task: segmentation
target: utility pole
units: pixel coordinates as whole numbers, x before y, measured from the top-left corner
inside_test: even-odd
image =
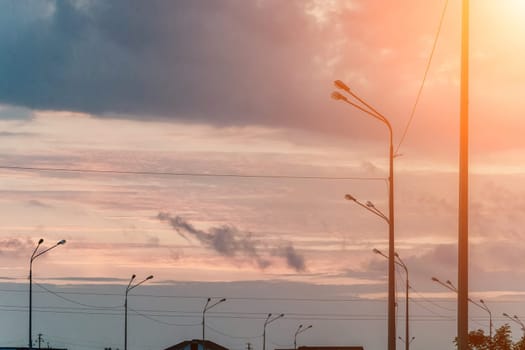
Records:
[[[468,350],[468,260],[468,218],[469,220],[468,209],[469,205],[468,200],[468,178],[469,174],[468,161],[468,142],[469,136],[468,123],[469,105],[468,107],[469,89],[469,0],[462,0],[462,24],[461,47],[461,68],[460,91],[460,126],[459,183],[458,227],[458,289],[457,312],[457,326],[458,350]]]

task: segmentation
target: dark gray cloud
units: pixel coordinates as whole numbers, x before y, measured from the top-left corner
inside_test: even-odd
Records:
[[[288,265],[293,268],[297,271],[304,271],[306,267],[305,268],[305,263],[303,255],[298,254],[294,247],[290,244],[280,247],[275,253],[275,255],[280,257],[285,258]]]
[[[202,244],[208,248],[212,249],[223,256],[231,258],[237,258],[242,257],[255,263],[259,268],[264,269],[270,266],[272,262],[268,259],[261,256],[260,250],[266,248],[266,244],[252,237],[250,233],[240,231],[236,227],[229,225],[225,225],[211,228],[207,231],[199,230],[186,220],[179,216],[174,216],[169,213],[164,212],[160,212],[157,217],[161,221],[168,222],[177,233],[186,239],[190,237],[195,238]],[[274,255],[285,259],[287,265],[300,273],[306,269],[304,258],[302,255],[298,254],[292,244],[288,244],[273,248],[270,248]]]
[[[300,116],[304,122],[305,116],[312,117],[310,101],[303,96],[314,84],[304,84],[314,77],[314,56],[323,54],[328,44],[320,40],[321,30],[305,11],[306,1],[248,1],[230,0],[212,3],[202,0],[168,1],[164,0],[68,1],[46,0],[33,9],[33,2],[23,0],[4,3],[0,21],[0,49],[4,54],[0,56],[0,102],[39,109],[75,110],[98,114],[124,114],[128,116],[163,116],[218,123],[267,123]],[[328,92],[324,91],[323,100],[328,100]]]

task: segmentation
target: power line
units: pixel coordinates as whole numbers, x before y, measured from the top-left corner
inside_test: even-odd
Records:
[[[415,102],[412,108],[408,123],[405,128],[399,143],[394,154],[398,154],[398,151],[402,144],[407,134],[409,128],[413,120],[417,106],[419,102],[427,77],[437,44],[440,34],[444,18],[448,4],[448,0],[445,0],[445,4],[441,15],[440,20],[429,58],[420,87],[417,94]]]
[[[49,289],[38,283],[35,282],[33,283],[47,292],[61,299],[69,302],[75,304],[80,305],[86,307],[97,309],[112,309],[121,308],[125,305],[122,304],[120,305],[110,306],[99,306],[81,303],[76,301],[60,295],[60,293],[55,292]]]
[[[367,181],[383,181],[386,179],[382,177],[345,177],[323,176],[280,175],[239,174],[225,173],[205,173],[183,172],[167,172],[145,171],[111,170],[72,168],[44,167],[12,166],[5,165],[0,165],[0,169],[19,171],[30,171],[61,172],[86,173],[99,174],[139,175],[146,176],[166,176],[189,177],[212,177],[235,178],[272,179],[291,179],[314,180],[344,180]]]

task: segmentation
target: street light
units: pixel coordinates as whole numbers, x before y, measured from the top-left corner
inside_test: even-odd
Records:
[[[394,255],[397,260],[394,260],[396,264],[404,269],[406,275],[405,284],[406,293],[405,302],[405,339],[409,339],[409,287],[410,289],[409,280],[409,276],[408,269],[406,265],[400,257],[396,251]],[[384,257],[388,260],[388,256],[383,253],[374,247],[373,252]],[[409,342],[405,342],[405,350],[409,350],[411,341],[407,341]]]
[[[148,280],[152,279],[155,276],[151,275],[149,276],[140,282],[133,285],[132,284],[132,283],[136,277],[134,273],[131,277],[125,292],[125,316],[124,343],[124,350],[127,350],[127,328],[128,311],[127,313],[128,306],[127,308],[128,302],[128,293],[133,289],[142,284]]]
[[[302,323],[298,328],[296,332],[295,331],[294,340],[294,349],[297,349],[297,335],[304,332],[313,327],[314,326],[310,325],[306,327],[303,328],[303,327]]]
[[[490,310],[483,299],[479,299],[480,303],[478,306],[479,307],[486,311],[489,315],[489,335],[491,342],[491,349],[492,347],[492,335],[493,325],[492,318],[492,314]],[[474,304],[476,304],[475,302]]]
[[[29,344],[28,348],[32,350],[32,265],[34,260],[40,256],[57,247],[57,246],[65,244],[67,240],[60,240],[54,245],[42,251],[37,253],[40,246],[45,240],[41,238],[38,242],[36,247],[33,252],[30,259],[29,278],[29,338],[28,342]]]
[[[506,313],[501,314],[505,317],[506,317],[512,321],[520,325],[521,327],[521,329],[524,333],[524,338],[525,336],[525,324],[519,319],[517,315],[515,315],[512,317],[511,317]]]
[[[381,122],[387,127],[389,134],[389,201],[389,216],[381,215],[372,208],[370,210],[387,221],[389,227],[388,276],[388,350],[396,350],[395,311],[395,270],[394,255],[395,251],[394,246],[394,164],[393,133],[391,125],[387,118],[380,113],[361,98],[356,95],[349,87],[340,80],[335,80],[334,84],[337,88],[344,91],[360,103],[360,104],[352,102],[344,95],[339,92],[335,91],[331,95],[333,99],[344,102],[356,108]]]
[[[493,326],[492,319],[492,314],[490,310],[483,299],[480,299],[480,303],[476,302],[469,297],[466,300],[481,309],[485,311],[489,314],[489,335],[491,342],[491,349],[492,347],[492,330]],[[431,277],[432,281],[436,282],[448,289],[458,294],[458,288],[456,288],[454,284],[449,280],[448,280],[444,283],[436,277]]]
[[[282,318],[285,316],[284,313],[277,315],[272,318],[272,313],[269,313],[264,323],[263,336],[263,350],[266,350],[266,326],[271,323],[277,320],[278,319]]]
[[[218,301],[215,303],[209,306],[208,307],[209,302],[210,304],[211,298],[208,298],[202,313],[202,335],[203,345],[204,347],[205,335],[205,313],[210,309],[221,303],[226,301],[226,298],[223,298]]]
[[[398,339],[402,341],[403,343],[407,344],[407,342],[405,342],[405,339],[401,338],[403,337],[398,336]],[[413,336],[408,343],[409,345],[415,338],[414,336]]]

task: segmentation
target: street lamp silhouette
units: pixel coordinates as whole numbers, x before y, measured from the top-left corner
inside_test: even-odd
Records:
[[[295,331],[294,340],[294,349],[297,349],[297,335],[304,332],[313,327],[314,326],[310,325],[306,327],[303,328],[303,327],[302,323],[298,328],[296,332]]]
[[[398,339],[402,341],[403,343],[407,344],[407,342],[402,337],[398,336]],[[412,343],[412,341],[416,338],[413,336],[408,343],[408,344]]]
[[[474,305],[483,310],[489,314],[489,336],[491,344],[491,348],[493,347],[492,344],[492,328],[493,330],[492,314],[490,310],[483,299],[480,299],[480,303],[478,303],[473,300],[469,297],[468,296],[467,300]],[[450,280],[446,280],[446,282],[444,283],[436,277],[431,277],[432,281],[436,282],[441,285],[450,290],[458,294],[458,289]]]
[[[520,325],[521,327],[521,329],[524,333],[524,338],[525,336],[525,324],[519,319],[517,315],[515,315],[512,317],[511,317],[506,313],[501,314],[505,317],[506,317],[512,321]]]
[[[493,348],[492,343],[493,337],[492,339],[493,324],[492,319],[492,315],[491,311],[488,307],[483,299],[480,299],[480,304],[477,306],[484,310],[489,314],[489,335],[491,343],[491,348]],[[477,303],[472,302],[475,304]]]
[[[350,101],[348,97],[335,90],[330,96],[335,100],[344,102],[374,118],[380,121],[387,127],[389,135],[389,175],[388,179],[389,183],[389,212],[388,217],[381,213],[374,207],[367,207],[372,212],[381,217],[387,222],[389,227],[388,272],[388,350],[396,350],[395,309],[395,264],[394,255],[395,251],[394,246],[394,166],[393,161],[395,156],[393,146],[393,132],[389,120],[356,94],[344,83],[340,80],[335,80],[334,84],[337,88],[343,91],[355,99],[359,104]]]
[[[266,329],[267,325],[277,320],[278,319],[282,318],[285,316],[284,313],[277,315],[272,318],[272,313],[269,313],[264,323],[263,336],[263,350],[266,350]]]
[[[408,268],[404,262],[400,257],[396,251],[394,255],[397,260],[395,260],[395,264],[396,264],[404,269],[406,277],[405,282],[405,287],[406,291],[405,296],[405,339],[409,339],[409,291],[410,287],[409,282],[409,275]],[[373,252],[384,257],[388,260],[388,256],[383,253],[374,247]],[[412,340],[406,342],[404,341],[406,350],[410,350],[410,344]]]
[[[137,284],[132,285],[132,283],[136,277],[135,273],[131,277],[125,292],[125,311],[124,340],[124,350],[127,350],[127,346],[128,322],[128,295],[131,290],[137,287],[147,281],[153,278],[155,276],[151,275],[149,276],[140,282],[136,283]]]
[[[29,276],[29,335],[28,344],[29,344],[28,348],[32,350],[32,265],[34,260],[40,256],[57,247],[66,243],[66,240],[60,240],[54,245],[42,251],[37,253],[40,246],[45,240],[41,238],[38,242],[32,254],[30,259]]]
[[[209,306],[208,307],[209,302],[210,304],[211,298],[208,298],[205,306],[202,313],[202,339],[204,344],[205,338],[205,313],[210,309],[216,306],[221,303],[226,301],[226,298],[223,298],[218,301],[215,303]]]

